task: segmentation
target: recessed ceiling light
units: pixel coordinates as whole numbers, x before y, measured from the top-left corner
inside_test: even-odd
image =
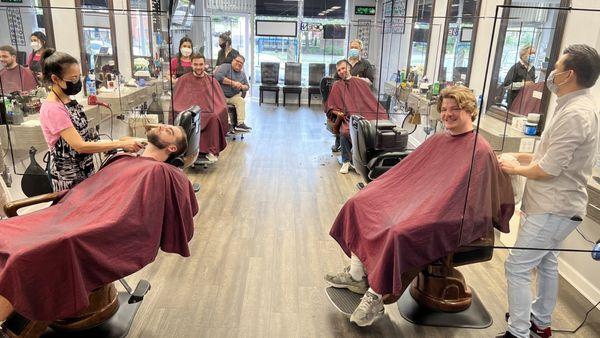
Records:
[[[331,9],[334,10],[339,9],[342,7],[340,6],[332,6]]]

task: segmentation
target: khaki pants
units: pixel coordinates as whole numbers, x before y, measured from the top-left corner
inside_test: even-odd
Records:
[[[231,104],[235,106],[236,107],[237,115],[237,123],[239,124],[244,123],[245,117],[245,103],[244,98],[242,98],[240,93],[237,94],[230,98],[226,98],[226,100],[227,104]]]

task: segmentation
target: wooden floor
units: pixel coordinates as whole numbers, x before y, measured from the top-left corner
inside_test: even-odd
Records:
[[[357,174],[338,175],[339,166],[329,150],[333,138],[325,130],[320,106],[298,108],[289,104],[287,108],[251,103],[249,107],[248,124],[254,128],[244,141],[230,142],[216,165],[206,170],[189,170],[189,179],[202,185],[198,196],[200,211],[196,218],[196,229],[191,244],[192,257],[186,258],[161,252],[155,262],[127,279],[133,285],[141,278],[147,279],[153,284],[134,321],[129,337],[356,337],[360,336],[387,337],[492,337],[505,330],[504,314],[507,308],[503,262],[507,253],[497,249],[493,261],[461,269],[472,287],[478,292],[494,319],[494,325],[484,330],[453,329],[415,326],[402,319],[395,305],[387,306],[385,317],[369,328],[359,328],[353,325],[330,304],[325,295],[323,276],[326,272],[340,271],[348,262],[338,246],[328,235],[329,227],[346,199],[356,193]],[[560,297],[554,318],[555,327],[574,329],[591,304],[562,279]],[[600,337],[600,315],[596,309],[577,337]]]

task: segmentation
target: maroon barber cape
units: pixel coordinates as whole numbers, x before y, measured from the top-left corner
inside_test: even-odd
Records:
[[[9,300],[17,312],[31,320],[53,320],[71,316],[84,309],[88,304],[88,296],[93,290],[137,271],[154,260],[159,249],[186,257],[190,255],[188,244],[193,235],[194,227],[193,217],[198,211],[197,201],[191,184],[181,170],[171,165],[148,158],[123,155],[67,192],[55,205],[33,213],[0,221],[0,294]]]
[[[349,128],[348,124],[350,115],[362,115],[366,120],[385,119],[389,119],[386,110],[379,103],[371,91],[369,84],[357,77],[353,77],[348,80],[337,80],[333,85],[325,105],[325,113],[330,112],[332,110],[338,110],[347,114],[340,128],[340,133],[347,136],[349,135]]]
[[[187,73],[179,78],[176,83],[174,90],[173,106],[176,113],[183,111],[194,105],[198,105],[202,109],[201,118],[200,153],[211,153],[217,156],[227,145],[225,137],[229,127],[227,105],[220,84],[211,76],[197,77],[192,73]]]
[[[503,232],[509,232],[509,221],[514,211],[513,192],[509,177],[502,172],[493,151],[483,137],[478,137],[467,201],[467,190],[476,133],[469,132],[455,136],[446,133],[434,135],[398,164],[347,201],[338,215],[329,233],[339,244],[347,255],[356,254],[364,264],[367,271],[369,284],[377,293],[398,295],[403,289],[401,274],[415,268],[420,268],[455,251],[459,246],[468,244],[485,235],[493,226]],[[466,206],[461,238],[459,243],[465,200]]]

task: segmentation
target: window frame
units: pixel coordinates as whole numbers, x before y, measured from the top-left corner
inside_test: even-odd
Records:
[[[494,101],[495,91],[492,90],[495,83],[498,83],[499,71],[505,39],[508,28],[508,19],[509,11],[503,10],[499,24],[499,32],[497,36],[496,47],[494,55],[494,61],[487,94],[486,101],[485,114],[502,121],[506,121],[511,125],[513,117],[517,117],[519,115],[511,114],[509,110],[505,111],[490,103]],[[568,11],[566,10],[558,10],[556,25],[549,56],[547,73],[554,69],[554,66],[560,55]],[[550,96],[550,92],[546,86],[544,86],[540,106],[540,113],[547,117]],[[560,0],[559,6],[566,8],[571,6],[571,0]],[[512,0],[504,0],[504,6],[511,6]],[[543,131],[544,125],[542,122],[540,125],[540,131]]]
[[[54,48],[56,48],[54,32],[52,12],[51,7],[50,0],[40,0],[44,24],[45,26],[45,34],[47,38],[47,46]]]
[[[89,72],[89,65],[86,56],[84,42],[84,38],[83,13],[82,0],[75,0],[76,9],[77,15],[76,14],[77,21],[78,31],[80,51],[80,58],[81,62],[82,74],[86,76]],[[112,50],[115,62],[115,69],[119,71],[119,64],[116,44],[117,44],[115,29],[114,6],[113,0],[107,0],[108,4],[108,9],[107,7],[109,22],[109,28],[111,36]],[[99,28],[106,29],[105,27],[89,26],[85,26],[85,28]]]
[[[473,64],[473,60],[474,52],[476,44],[478,27],[482,4],[483,0],[477,0],[476,14],[474,17],[472,36],[471,46],[469,56],[469,65],[467,68],[467,75],[465,83],[466,86],[469,86],[470,78]],[[438,72],[437,80],[439,81],[441,78],[444,63],[444,59],[446,51],[448,35],[450,17],[449,17],[452,4],[454,0],[448,0],[447,2],[446,15],[444,27],[444,35],[442,44],[442,48],[439,67]],[[458,13],[461,15],[463,13]],[[448,79],[445,80],[448,82]]]
[[[130,41],[129,45],[130,49],[131,75],[135,73],[134,60],[136,58],[149,58],[151,61],[153,58],[153,51],[154,49],[152,35],[152,4],[151,0],[145,0],[147,4],[147,8],[146,12],[148,23],[148,34],[149,48],[150,56],[138,56],[134,55],[133,48],[133,43],[131,43],[133,35],[131,15],[135,10],[131,8],[131,0],[127,0],[127,7],[130,13],[128,16],[128,28]],[[139,10],[140,12],[144,12],[143,10]]]
[[[415,29],[415,25],[418,21],[420,19],[415,15],[417,11],[417,7],[420,0],[414,0],[412,17],[411,32],[409,46],[406,70],[410,69],[411,65],[413,40]],[[427,48],[426,52],[424,65],[423,70],[423,74],[427,74],[427,70],[429,58],[429,54],[431,41],[431,37],[433,28],[433,22],[436,0],[432,0],[432,10],[431,15],[428,22],[429,26],[428,39]]]

